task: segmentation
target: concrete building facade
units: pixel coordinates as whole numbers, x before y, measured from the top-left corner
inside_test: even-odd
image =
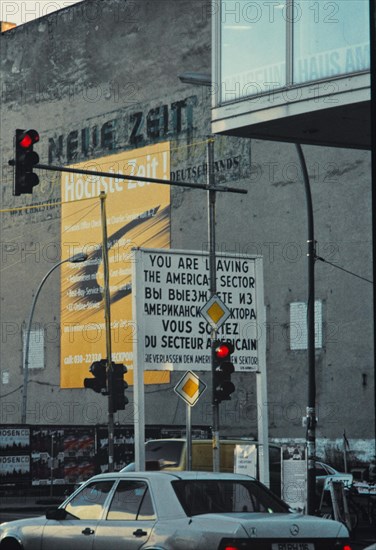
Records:
[[[40,182],[31,196],[12,196],[13,172],[7,161],[12,157],[15,128],[36,128],[40,134],[38,150],[42,164],[65,165],[91,161],[124,151],[132,151],[160,143],[169,143],[171,180],[206,183],[206,143],[211,131],[212,88],[182,84],[177,76],[185,71],[210,72],[212,3],[205,0],[138,0],[134,1],[110,0],[106,2],[86,1],[1,34],[1,165],[2,169],[1,222],[2,263],[1,272],[1,425],[15,425],[20,423],[23,376],[23,333],[36,288],[48,270],[62,258],[62,215],[61,174],[39,171]],[[316,261],[317,338],[316,359],[318,425],[317,430],[319,454],[341,449],[344,431],[356,458],[369,462],[374,454],[373,353],[370,152],[361,150],[305,145],[304,150],[312,188],[318,256],[324,261]],[[266,343],[269,419],[269,436],[273,441],[305,440],[305,429],[302,425],[307,400],[307,357],[304,314],[307,300],[306,207],[301,169],[293,144],[227,136],[215,136],[215,182],[246,189],[248,195],[217,194],[217,252],[263,256],[266,323],[261,327]],[[33,325],[42,339],[43,361],[29,371],[27,424],[72,425],[104,424],[107,419],[105,399],[84,388],[60,389],[60,278],[57,272],[48,279],[37,304]],[[208,250],[206,191],[171,187],[170,244],[172,249]],[[256,373],[235,373],[236,393],[220,406],[220,430],[224,435],[257,437]],[[169,383],[146,385],[146,424],[181,425],[185,423],[185,406],[172,390],[183,373],[173,371]],[[212,425],[210,391],[206,392],[192,411],[193,424]],[[133,414],[131,403],[115,417],[120,424],[132,424]],[[210,388],[210,371],[198,373]],[[132,386],[127,392],[132,403]]]

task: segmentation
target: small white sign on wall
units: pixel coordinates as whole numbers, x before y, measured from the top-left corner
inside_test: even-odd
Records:
[[[248,475],[252,477],[257,477],[257,450],[256,445],[252,444],[245,444],[243,445],[236,445],[234,451],[234,472],[240,474]]]
[[[306,350],[308,345],[307,318],[307,304],[304,302],[292,302],[290,305],[290,350]],[[322,300],[315,300],[314,316],[315,320],[315,349],[321,349],[323,344],[322,339]]]
[[[44,342],[44,329],[34,329],[30,331],[29,346],[28,365],[28,369],[44,369],[45,365]],[[23,333],[23,352],[25,358],[26,338],[26,330]]]

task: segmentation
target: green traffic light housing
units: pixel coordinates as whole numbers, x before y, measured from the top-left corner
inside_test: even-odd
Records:
[[[124,392],[128,387],[128,383],[124,379],[124,375],[127,371],[127,367],[122,364],[118,364],[112,363],[112,384],[111,388],[112,396],[113,408],[113,412],[125,409],[125,405],[129,403],[129,401]]]
[[[32,194],[34,187],[39,184],[39,176],[33,172],[34,167],[39,163],[39,156],[33,149],[34,144],[39,142],[39,135],[37,131],[33,129],[27,131],[17,128],[14,141],[15,159],[9,163],[15,166],[14,177],[14,184],[13,195],[18,196],[24,194]]]
[[[231,356],[234,351],[234,346],[231,342],[218,340],[213,342],[212,346],[213,364],[213,403],[219,403],[225,400],[231,400],[231,395],[235,390],[235,386],[231,380],[231,376],[235,370],[233,365]]]
[[[102,360],[93,362],[89,369],[93,377],[87,378],[84,379],[84,387],[92,390],[103,395],[107,395],[111,394],[112,408],[114,412],[125,409],[125,406],[130,402],[124,392],[128,388],[128,384],[124,379],[124,375],[127,371],[127,367],[122,364],[117,364],[111,361],[111,368],[108,370],[108,363],[107,359],[100,359]]]
[[[108,395],[107,388],[107,359],[102,359],[91,364],[89,371],[92,373],[93,377],[84,379],[84,387],[91,389],[97,393],[101,393],[103,395]]]

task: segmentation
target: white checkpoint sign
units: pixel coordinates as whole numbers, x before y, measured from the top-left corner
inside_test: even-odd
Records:
[[[137,346],[137,355],[139,363],[146,370],[166,369],[184,371],[188,369],[207,371],[211,369],[211,346],[210,335],[213,327],[202,317],[201,311],[210,298],[209,256],[205,252],[139,248],[133,251],[133,274],[132,291],[134,295],[134,317],[135,329],[134,340]],[[217,278],[217,295],[229,310],[230,315],[218,330],[217,338],[230,340],[234,345],[233,361],[236,372],[255,372],[260,370],[263,356],[260,352],[265,323],[262,258],[258,256],[216,254]]]

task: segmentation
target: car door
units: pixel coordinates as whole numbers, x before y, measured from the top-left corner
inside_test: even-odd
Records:
[[[149,538],[156,518],[148,485],[144,480],[120,480],[115,490],[105,518],[99,520],[96,530],[93,550],[125,550],[135,550],[144,545]]]
[[[84,486],[67,504],[63,510],[59,510],[61,519],[51,519],[46,522],[43,532],[41,550],[66,550],[68,546],[70,550],[92,550],[98,521],[103,513],[106,500],[114,484],[114,480],[107,480],[103,481],[96,481]]]

